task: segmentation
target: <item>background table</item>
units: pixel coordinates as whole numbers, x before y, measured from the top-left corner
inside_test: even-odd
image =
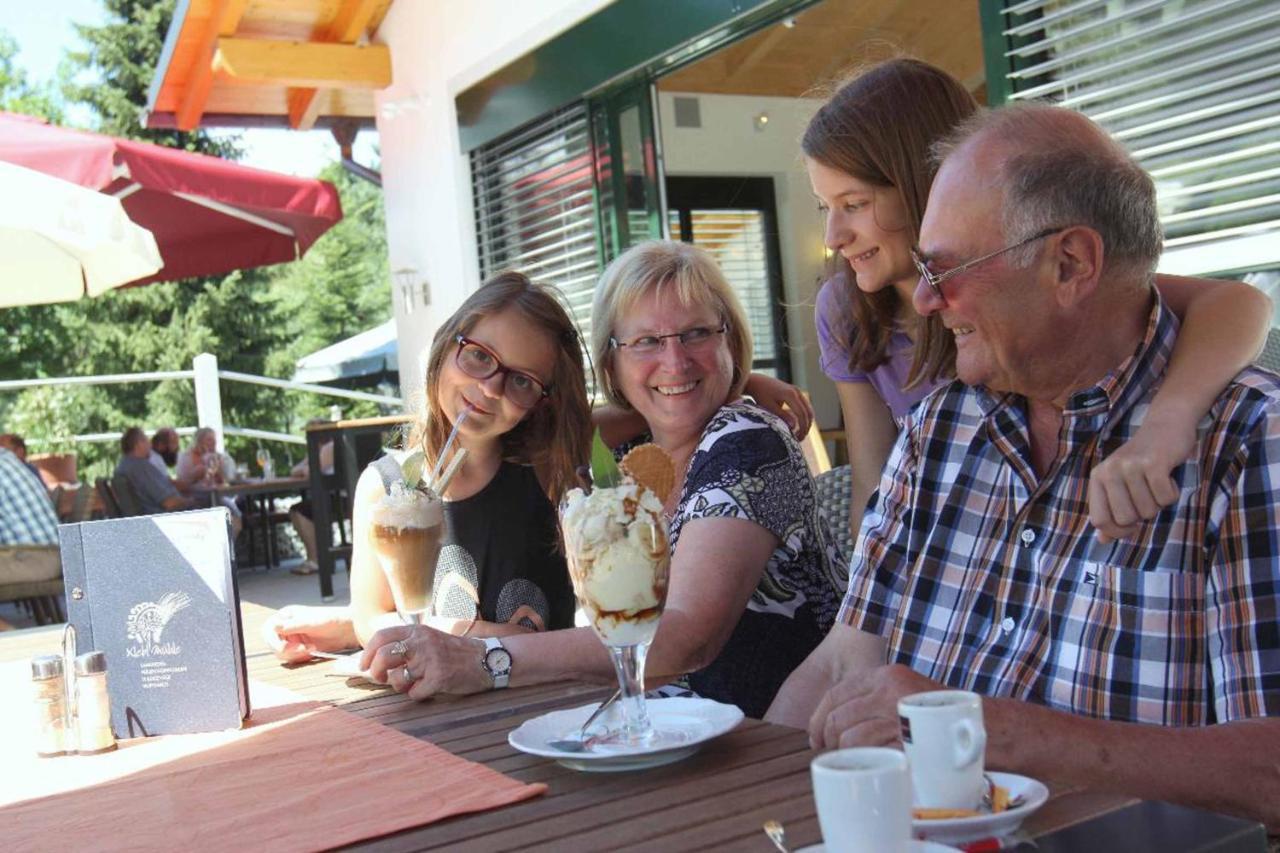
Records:
[[[253,515],[257,515],[259,524],[265,536],[265,558],[268,569],[278,565],[272,521],[273,505],[276,498],[299,495],[309,487],[309,480],[304,477],[279,477],[279,478],[251,480],[209,487],[197,484],[192,487],[192,495],[207,496],[211,506],[215,505],[224,497],[234,498],[245,497],[250,506],[245,518],[247,528]]]

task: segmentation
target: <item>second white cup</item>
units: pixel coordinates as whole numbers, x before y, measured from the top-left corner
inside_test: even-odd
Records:
[[[983,721],[981,697],[969,691],[946,690],[921,693],[904,697],[898,704],[902,738],[911,769],[915,806],[942,809],[977,809],[987,788],[983,775],[986,737]]]
[[[911,787],[906,756],[898,750],[883,748],[849,748],[826,753],[811,761],[811,773],[819,821],[826,851],[833,853],[906,853],[911,832]]]

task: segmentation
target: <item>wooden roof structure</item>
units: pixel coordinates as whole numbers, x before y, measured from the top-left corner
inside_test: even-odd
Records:
[[[825,0],[658,80],[658,88],[665,91],[719,94],[823,98],[849,69],[901,54],[913,56],[942,68],[964,84],[980,100],[985,100],[985,76],[978,5],[950,0]]]
[[[375,90],[390,86],[392,79],[389,47],[371,42],[394,0],[179,0],[149,94],[145,125],[190,130],[201,126],[286,127],[302,130],[346,124],[373,126]]]

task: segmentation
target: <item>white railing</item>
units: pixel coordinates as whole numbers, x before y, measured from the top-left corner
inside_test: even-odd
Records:
[[[15,391],[44,386],[98,385],[185,379],[194,381],[198,427],[212,427],[217,435],[219,450],[224,449],[224,434],[254,439],[304,445],[305,438],[284,433],[223,424],[221,407],[220,382],[225,381],[259,385],[338,398],[371,402],[398,408],[403,405],[402,398],[279,379],[217,369],[216,356],[205,353],[195,356],[192,370],[162,371],[94,376],[12,380],[0,381],[0,391]],[[44,439],[32,438],[31,443],[119,441],[119,431],[108,433],[90,433]],[[196,432],[196,427],[181,427],[176,430],[181,436]],[[148,434],[153,433],[159,425],[143,428]]]

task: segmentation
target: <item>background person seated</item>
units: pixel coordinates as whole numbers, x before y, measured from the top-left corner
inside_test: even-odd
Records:
[[[168,478],[170,472],[177,464],[180,452],[180,443],[178,434],[173,427],[163,427],[156,431],[151,440],[151,453],[149,459],[156,468]],[[176,483],[181,491],[183,488],[182,484]]]
[[[191,447],[179,455],[177,463],[176,476],[178,482],[193,485],[203,483],[210,485],[221,485],[231,482],[235,475],[235,466],[231,459],[217,450],[217,435],[211,427],[201,427],[194,435]]]
[[[140,507],[145,514],[153,514],[197,508],[197,502],[180,494],[172,481],[149,462],[151,446],[144,432],[139,427],[130,427],[123,434],[121,440],[122,457],[115,470],[115,475],[123,477],[129,483],[138,499]]]
[[[36,474],[32,473],[16,455],[0,445],[0,595],[6,584],[19,584],[55,580],[62,576],[58,549],[57,519],[44,484]],[[48,546],[40,549],[25,547],[10,549],[5,546]]]
[[[14,455],[35,475],[40,478],[39,469],[27,459],[27,448],[24,439],[15,433],[0,434],[0,447],[8,450]]]
[[[291,523],[304,546],[305,558],[301,564],[291,569],[292,573],[302,575],[313,574],[318,571],[318,549],[312,511],[311,495],[307,494],[303,499],[290,508],[289,515]],[[319,453],[322,473],[329,475],[334,472],[333,456],[334,452],[334,445],[332,440],[322,443]],[[310,474],[308,458],[304,455],[301,461],[294,465],[290,473],[293,477],[308,478]],[[308,426],[318,423],[329,423],[323,419],[314,419],[308,422]]]

